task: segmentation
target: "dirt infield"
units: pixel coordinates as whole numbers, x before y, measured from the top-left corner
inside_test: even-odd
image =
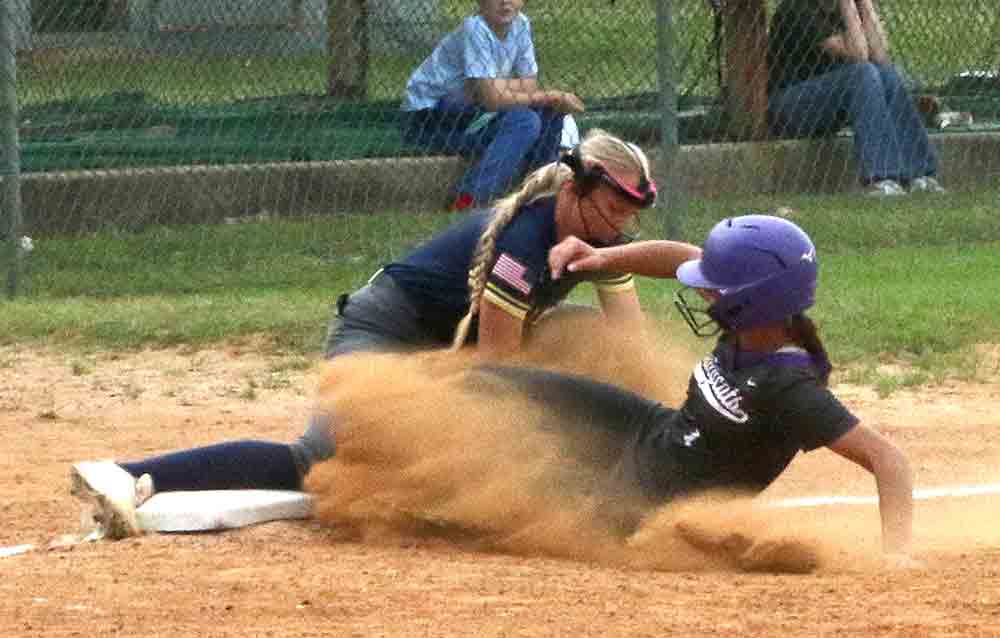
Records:
[[[916,502],[915,550],[927,567],[912,571],[885,571],[875,559],[879,540],[877,509],[868,505],[786,509],[780,518],[805,537],[819,536],[830,555],[817,571],[804,575],[747,574],[709,560],[653,569],[518,553],[478,552],[434,536],[359,543],[316,521],[278,522],[225,533],[161,535],[48,549],[48,543],[78,529],[79,506],[68,494],[68,467],[75,460],[99,458],[129,459],[178,448],[248,437],[286,441],[300,433],[312,403],[319,372],[299,362],[260,356],[251,345],[208,351],[168,350],[125,355],[71,354],[14,347],[0,348],[0,430],[5,434],[0,463],[0,548],[30,543],[41,549],[0,559],[0,636],[757,636],[1000,636],[1000,495],[933,498]],[[920,488],[1000,484],[1000,378],[977,384],[948,384],[878,399],[870,389],[840,385],[835,390],[862,419],[890,436],[911,455]],[[875,494],[869,475],[823,450],[798,458],[764,497]]]

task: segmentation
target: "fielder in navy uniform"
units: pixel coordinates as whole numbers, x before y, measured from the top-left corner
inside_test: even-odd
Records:
[[[362,289],[340,298],[325,348],[327,358],[354,352],[401,352],[462,346],[471,341],[486,357],[503,356],[519,349],[542,314],[562,302],[576,284],[587,279],[595,284],[601,308],[607,319],[626,330],[639,327],[642,314],[631,274],[609,271],[580,273],[553,279],[547,264],[549,249],[568,237],[580,237],[597,246],[620,244],[630,239],[627,231],[640,210],[654,204],[656,192],[647,157],[637,146],[595,129],[570,153],[530,174],[519,190],[497,202],[493,208],[472,213],[407,256],[384,267]],[[302,489],[302,480],[314,463],[334,456],[333,416],[317,411],[304,434],[292,444],[244,440],[185,450],[130,463],[103,461],[75,463],[71,471],[75,494],[96,500],[107,536],[137,534],[134,511],[138,503],[156,491],[238,489]],[[678,242],[642,242],[656,245],[662,275],[669,276],[677,265],[701,254],[698,247]]]

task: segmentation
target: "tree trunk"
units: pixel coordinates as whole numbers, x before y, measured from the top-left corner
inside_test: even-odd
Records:
[[[327,96],[360,100],[366,97],[369,54],[367,0],[331,0],[328,13],[329,41],[329,48],[332,59],[329,69]]]
[[[724,31],[726,38],[724,57],[724,81],[727,90],[726,107],[730,123],[730,136],[742,140],[761,140],[767,137],[766,115],[767,107],[767,6],[765,0],[729,0],[723,4],[724,20]]]

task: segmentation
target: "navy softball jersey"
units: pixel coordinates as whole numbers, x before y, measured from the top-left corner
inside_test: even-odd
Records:
[[[695,365],[684,404],[675,410],[613,386],[566,374],[508,367],[485,368],[483,373],[497,375],[516,385],[519,391],[557,412],[563,421],[578,426],[601,429],[611,438],[616,463],[602,463],[617,467],[626,481],[655,503],[713,488],[731,488],[757,493],[769,486],[784,470],[796,454],[829,445],[853,428],[859,420],[820,382],[809,355],[799,348],[787,348],[765,355],[741,352],[722,339],[713,352]]]
[[[557,242],[555,219],[555,197],[546,197],[525,205],[501,231],[496,243],[495,260],[488,276],[484,298],[516,317],[530,323],[546,310],[560,303],[578,283],[589,280],[604,290],[626,290],[634,286],[632,275],[617,273],[566,273],[558,280],[552,280],[547,261],[549,251]],[[492,214],[492,208],[475,212],[416,249],[403,259],[386,265],[384,270],[420,309],[426,324],[448,340],[469,307],[468,275],[476,245]],[[469,330],[473,340],[476,330]]]

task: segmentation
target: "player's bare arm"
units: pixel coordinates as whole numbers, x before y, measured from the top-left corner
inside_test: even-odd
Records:
[[[477,346],[477,352],[487,357],[501,357],[517,351],[522,345],[524,330],[524,322],[487,299],[483,299],[480,304]]]
[[[644,276],[662,278],[674,278],[678,266],[686,261],[701,258],[701,251],[699,247],[687,243],[667,240],[651,240],[635,242],[619,246],[595,248],[576,237],[570,236],[549,250],[549,265],[553,278],[558,278],[564,272],[603,270],[632,273]]]
[[[872,428],[859,424],[830,445],[831,450],[863,467],[874,475],[878,492],[884,551],[890,555],[909,555],[912,530],[913,502],[912,498],[913,484],[912,470],[906,457],[899,448]]]
[[[636,290],[634,286],[624,290],[610,290],[598,289],[598,296],[602,311],[608,321],[616,325],[621,326],[628,330],[637,331],[641,329],[643,317],[640,301]]]

